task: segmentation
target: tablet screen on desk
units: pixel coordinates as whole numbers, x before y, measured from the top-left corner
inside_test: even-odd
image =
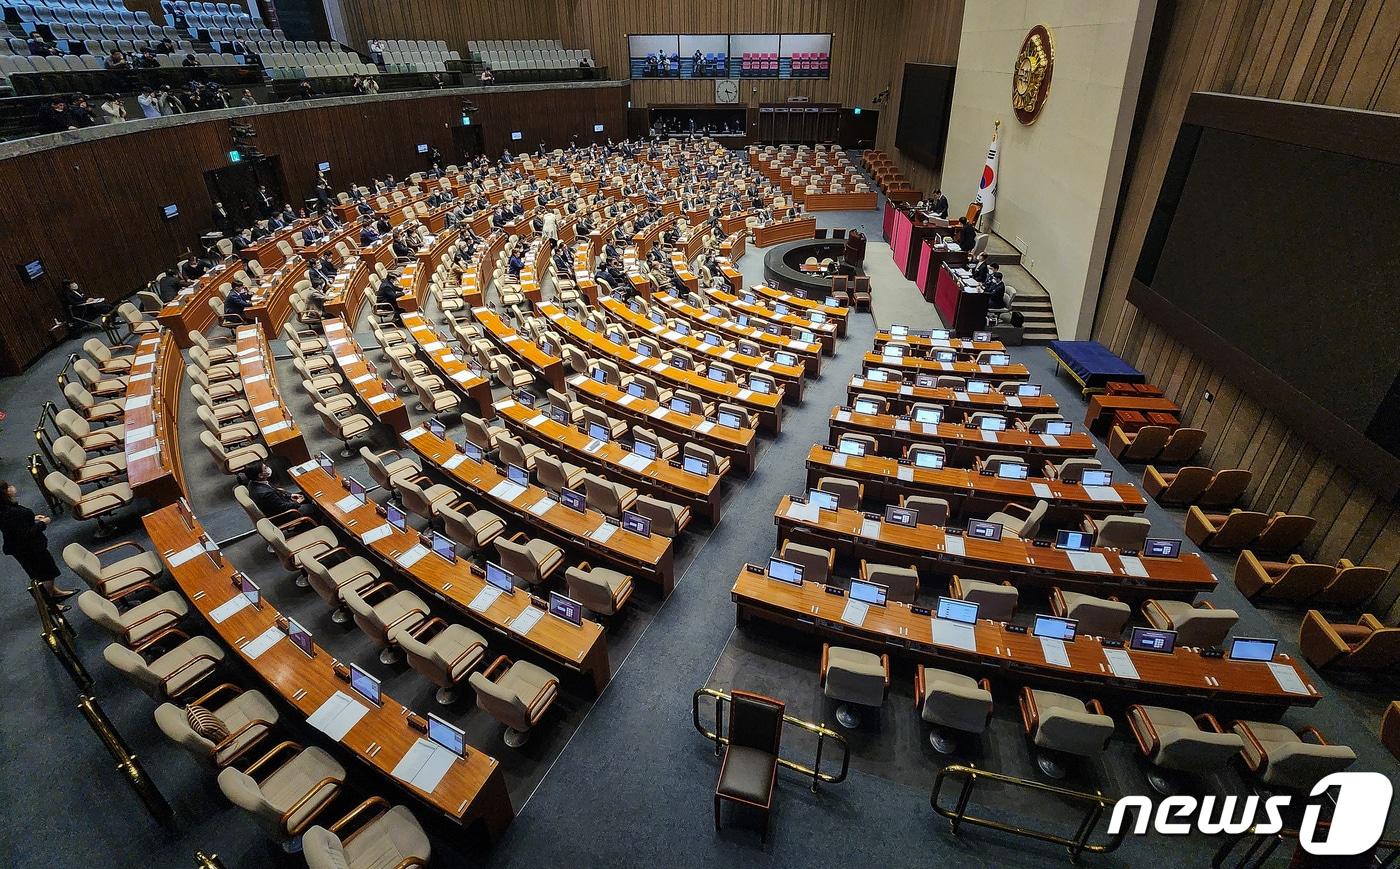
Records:
[[[717,423],[722,426],[734,429],[741,428],[741,421],[738,415],[730,411],[719,411],[717,415]]]
[[[1085,486],[1108,486],[1112,484],[1112,470],[1090,469],[1081,472],[1081,483]]]
[[[1003,526],[999,523],[975,519],[969,521],[967,528],[968,536],[993,542],[1000,541],[1003,533]]]
[[[528,487],[530,484],[529,472],[525,468],[512,464],[507,464],[507,476],[510,481],[522,487]]]
[[[974,331],[971,339],[975,342],[985,343],[990,342],[993,340],[991,331]]]
[[[451,539],[440,533],[432,530],[429,535],[431,549],[437,555],[449,563],[454,563],[456,559],[455,543]]]
[[[628,384],[626,393],[636,398],[645,398],[646,396],[644,388],[638,383],[634,381]]]
[[[993,415],[986,415],[979,418],[978,423],[978,428],[983,431],[998,432],[1006,430],[1006,419],[1002,417]]]
[[[890,505],[885,508],[884,521],[889,524],[912,528],[917,525],[917,514],[915,510],[898,506]]]
[[[952,351],[937,351],[934,357],[937,362],[944,363],[954,363],[956,360],[956,353]]]
[[[774,557],[769,559],[767,572],[770,578],[798,586],[802,585],[803,568],[797,564]]]
[[[445,433],[446,425],[436,418],[430,418],[427,423],[427,428],[432,435],[440,439],[444,439]]]
[[[748,326],[750,321],[748,315],[742,313],[737,315],[736,319],[736,323],[740,326]]]
[[[518,402],[525,407],[530,409],[534,409],[536,401],[535,395],[527,389],[519,389],[516,393],[515,397]]]
[[[1032,632],[1035,637],[1060,640],[1067,642],[1071,642],[1075,639],[1077,631],[1077,620],[1067,619],[1041,615],[1036,615]]]
[[[1006,366],[1010,364],[1010,355],[993,353],[987,357],[987,364],[995,366]]]
[[[252,606],[256,609],[261,609],[261,601],[260,588],[255,582],[245,575],[239,573],[239,587],[240,591]]]
[[[561,488],[559,495],[559,499],[560,503],[569,508],[581,513],[586,512],[587,508],[586,495],[570,488]]]
[[[1053,436],[1066,436],[1072,434],[1072,423],[1065,420],[1051,420],[1044,423],[1044,433]]]
[[[1089,532],[1069,530],[1059,530],[1057,534],[1055,548],[1070,551],[1087,551],[1091,548],[1093,537]]]
[[[914,420],[922,424],[937,424],[941,422],[942,413],[941,409],[929,407],[914,407]]]
[[[655,460],[657,456],[657,451],[655,445],[646,441],[636,440],[633,444],[632,452],[642,458],[649,460]]]
[[[288,639],[308,657],[314,657],[314,644],[311,634],[295,620],[288,618],[287,633]]]
[[[682,460],[682,467],[684,471],[701,476],[708,476],[710,470],[708,460],[699,457],[689,456],[684,456]]]
[[[943,329],[933,329],[928,331],[928,337],[933,340],[946,340],[950,338],[951,334],[949,330]]]
[[[1176,631],[1134,627],[1131,632],[1129,642],[1129,647],[1136,651],[1155,652],[1167,654],[1173,652],[1176,636]]]
[[[469,459],[479,462],[484,459],[484,454],[481,448],[468,440],[462,445],[464,453]]]
[[[989,381],[973,380],[967,383],[966,391],[970,394],[989,394],[991,391],[991,385]]]
[[[850,456],[862,457],[866,455],[866,445],[864,442],[848,438],[840,438],[838,442],[838,449],[840,453]]]
[[[865,376],[865,378],[875,382],[886,382],[890,379],[887,371],[877,368],[869,371]]]
[[[429,712],[427,718],[428,723],[427,736],[433,742],[459,756],[465,756],[465,738],[464,731],[450,724]]]
[[[792,367],[797,366],[797,357],[789,352],[783,351],[778,351],[774,353],[774,360],[777,364]]]
[[[350,671],[350,685],[357,693],[377,706],[381,704],[380,685],[379,680],[362,669],[357,664],[351,663],[349,667]]]
[[[651,537],[651,519],[632,511],[624,511],[622,517],[622,529],[642,537]]]
[[[487,583],[509,594],[513,594],[514,589],[513,576],[507,571],[496,563],[487,561],[485,576]]]
[[[1042,386],[1038,384],[1023,383],[1018,385],[1016,389],[1016,394],[1021,397],[1039,397],[1042,393]]]
[[[867,415],[877,415],[880,411],[880,407],[878,403],[869,399],[857,399],[854,404],[853,408],[855,412]]]
[[[1259,638],[1237,637],[1232,640],[1227,657],[1232,660],[1269,662],[1273,660],[1276,651],[1277,641]]]
[[[689,400],[679,397],[673,397],[670,401],[670,406],[671,410],[678,413],[687,414],[691,414],[691,406]]]
[[[392,503],[388,503],[385,508],[386,514],[386,519],[389,524],[401,531],[406,530],[407,524],[406,515],[404,511]]]
[[[831,511],[836,511],[839,504],[838,497],[832,493],[817,489],[809,489],[807,493],[808,502],[815,505],[820,509]]]
[[[717,346],[721,343],[719,337],[713,333],[708,333],[708,332],[703,335],[703,343],[709,346]]]
[[[554,422],[565,425],[571,424],[571,415],[568,409],[555,405],[551,404],[548,409],[549,418]]]
[[[887,601],[887,587],[881,584],[853,579],[850,585],[849,595],[851,599],[879,606],[885,606]]]
[[[936,618],[972,625],[977,621],[979,605],[977,603],[939,596],[937,603]]]
[[[609,428],[601,423],[591,422],[588,425],[588,433],[591,438],[605,443],[611,441],[611,432]]]
[[[912,452],[912,457],[916,467],[934,470],[941,469],[945,466],[945,456],[942,454],[929,449],[920,449]]]
[[[556,592],[550,591],[548,607],[551,614],[575,626],[581,625],[582,619],[582,605],[577,601]]]
[[[1002,461],[998,466],[997,471],[997,477],[1001,479],[1014,480],[1024,480],[1028,478],[1028,466],[1023,464]]]
[[[1178,558],[1180,554],[1181,539],[1155,538],[1148,537],[1145,541],[1143,553],[1148,556],[1159,558]]]

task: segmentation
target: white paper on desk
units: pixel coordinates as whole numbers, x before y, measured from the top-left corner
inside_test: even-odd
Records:
[[[460,383],[464,383],[471,379],[474,375],[471,369],[464,369],[453,373],[451,376],[453,380]]]
[[[358,376],[351,378],[350,382],[354,385],[358,385],[369,381],[374,378],[374,374],[369,371]]]
[[[348,733],[369,711],[369,707],[343,692],[337,691],[309,716],[306,722],[336,741],[342,740]]]
[[[1116,676],[1122,678],[1141,679],[1129,654],[1125,649],[1117,648],[1104,648],[1103,652],[1111,671]]]
[[[261,355],[261,347],[251,347],[238,352],[237,355],[240,358],[250,358],[256,356]]]
[[[649,415],[654,418],[664,418],[668,413],[668,409],[659,405],[654,407],[649,411]]]
[[[1140,558],[1136,556],[1130,556],[1120,555],[1120,560],[1126,573],[1131,576],[1138,577],[1148,577],[1149,573]]]
[[[895,430],[901,432],[909,432],[911,429],[911,424],[910,420],[897,418],[895,421]]]
[[[1059,639],[1047,637],[1038,637],[1045,662],[1049,664],[1062,667],[1071,667],[1065,642]]]
[[[830,464],[837,467],[846,467],[848,455],[838,451],[831,454]]]
[[[706,420],[696,425],[696,431],[697,431],[703,434],[710,432],[714,428],[715,424],[713,421]]]
[[[742,401],[747,400],[752,397],[753,393],[752,391],[746,388],[741,388],[737,394],[737,398]]]
[[[336,348],[348,342],[346,338],[337,338],[328,342],[328,346],[331,348]]]
[[[125,410],[134,410],[151,406],[152,397],[149,393],[144,395],[128,398],[125,405]]]
[[[364,532],[361,536],[361,540],[363,544],[368,545],[374,543],[391,535],[394,527],[386,522],[374,528]]]
[[[237,593],[223,604],[210,611],[209,616],[210,620],[217,624],[223,623],[230,617],[250,605],[248,597],[241,593]]]
[[[426,433],[426,428],[423,426],[416,426],[404,432],[403,437],[406,442],[411,442],[420,436]]]
[[[630,453],[619,461],[620,465],[634,471],[639,472],[646,470],[651,466],[651,460],[645,458],[635,453]]]
[[[555,502],[547,496],[543,496],[529,507],[529,511],[534,515],[541,516],[548,512],[554,506]]]
[[[428,553],[429,549],[425,546],[421,544],[415,544],[406,551],[396,556],[395,560],[399,565],[405,569],[410,569]]]
[[[589,537],[596,542],[605,543],[611,538],[616,531],[618,526],[613,525],[610,523],[604,522],[590,532]]]
[[[636,400],[635,396],[629,393],[624,393],[619,399],[619,403],[624,406],[628,406]]]
[[[424,344],[422,349],[426,352],[431,353],[441,349],[445,346],[443,342],[439,341],[433,341],[426,344]]]
[[[977,651],[975,626],[946,619],[931,618],[932,643],[960,649],[971,652]]]
[[[141,373],[131,375],[129,378],[129,383],[136,383],[151,379],[152,374],[149,370]]]
[[[869,607],[867,603],[860,601],[848,599],[841,616],[841,620],[856,626],[862,626],[865,619],[868,613]]]
[[[348,513],[358,508],[362,503],[358,496],[351,494],[343,497],[333,504],[337,510],[343,513]]]
[[[203,541],[199,541],[173,554],[168,557],[169,564],[173,567],[177,567],[203,554],[206,552]]]
[[[266,373],[263,373],[255,375],[243,379],[244,385],[248,384],[261,382],[267,379]]]
[[[388,402],[391,402],[395,397],[395,395],[391,393],[385,392],[376,395],[368,399],[368,403],[371,405],[377,405]]]
[[[847,422],[850,420],[851,416],[850,412],[842,410],[836,413],[836,420],[840,422]]]
[[[864,538],[880,539],[882,523],[879,519],[862,518],[862,523],[860,533]]]
[[[303,474],[318,467],[319,463],[314,459],[289,468],[289,474],[296,476]]]
[[[502,500],[513,501],[527,490],[513,481],[507,480],[502,480],[493,487],[489,492],[490,496]]]
[[[159,452],[159,446],[156,445],[133,452],[128,453],[126,456],[128,462],[131,463],[157,455]]]
[[[903,396],[910,396],[914,395],[914,386],[903,385],[899,387],[899,394]]]
[[[965,553],[964,541],[962,536],[945,534],[944,541],[944,550],[947,554],[957,556],[963,556]]]
[[[133,367],[136,367],[153,363],[156,357],[154,353],[150,353],[134,356],[132,363]]]
[[[492,585],[485,585],[471,601],[468,608],[475,612],[482,613],[488,610],[493,603],[504,593],[500,588]]]
[[[1059,447],[1059,440],[1054,436],[1046,434],[1040,434],[1039,437],[1043,444],[1050,447]]]
[[[454,470],[467,460],[466,454],[456,453],[443,462],[443,467],[448,470]]]
[[[787,345],[791,348],[801,348],[807,346],[804,342],[794,339],[788,339]]]
[[[251,408],[254,413],[262,413],[274,409],[278,406],[278,402],[275,400],[262,403]]]
[[[863,377],[855,376],[857,377],[852,377],[850,382],[852,386],[861,387],[865,386],[865,381]]]
[[[240,651],[250,659],[254,660],[282,639],[286,635],[278,628],[272,625],[257,637],[242,646]]]
[[[444,362],[450,363],[454,363],[458,361],[458,357],[454,353],[448,352],[449,353],[444,353],[441,359]]]
[[[125,434],[125,441],[129,444],[145,440],[154,437],[155,431],[154,425],[147,425],[128,430]]]
[[[1038,498],[1043,499],[1048,499],[1052,498],[1052,491],[1047,484],[1038,482],[1031,482],[1032,493]]]
[[[283,420],[266,427],[263,431],[264,435],[275,433],[291,427],[291,423],[287,420]]]
[[[769,370],[773,367],[773,363],[770,361],[765,359],[758,363],[757,367],[763,370]]]
[[[1102,553],[1094,552],[1068,551],[1067,555],[1072,566],[1078,572],[1107,574],[1113,572],[1106,558]]]
[[[909,466],[900,465],[897,469],[897,479],[908,483],[914,479],[914,469]]]
[[[1085,486],[1084,489],[1091,499],[1095,501],[1100,501],[1121,502],[1123,497],[1111,486]]]
[[[431,793],[436,788],[458,757],[455,753],[425,738],[418,738],[392,770],[392,774],[395,778],[413,785],[423,791]]]
[[[998,439],[996,432],[983,430],[979,432],[982,441],[987,442],[996,442]]]
[[[1005,402],[1007,406],[1014,407],[1021,407],[1022,403],[1019,396],[1011,395],[1005,397]]]
[[[789,518],[806,523],[818,523],[820,510],[815,503],[801,503],[790,501],[785,515]]]
[[[346,355],[336,355],[335,359],[338,364],[342,366],[347,366],[356,363],[360,358],[356,355],[348,354]]]
[[[542,414],[536,414],[536,415],[527,420],[526,419],[526,424],[532,427],[536,427],[546,422],[548,418]]]
[[[1305,695],[1311,694],[1293,666],[1277,662],[1267,662],[1267,666],[1281,689],[1289,693]]]
[[[540,621],[544,614],[543,610],[535,606],[527,606],[508,623],[508,627],[513,631],[521,635],[527,635],[534,626]]]

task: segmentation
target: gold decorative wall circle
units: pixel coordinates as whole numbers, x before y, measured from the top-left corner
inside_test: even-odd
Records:
[[[1036,25],[1026,35],[1016,58],[1013,76],[1012,105],[1017,120],[1024,125],[1032,124],[1038,117],[1048,97],[1053,72],[1054,58],[1053,38],[1045,25]]]

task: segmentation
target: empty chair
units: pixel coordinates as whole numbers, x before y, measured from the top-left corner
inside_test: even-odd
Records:
[[[950,581],[949,592],[953,598],[978,603],[978,616],[996,621],[1009,621],[1014,614],[1018,601],[1018,590],[1008,582],[998,583],[987,581],[967,579],[954,575]]]
[[[262,519],[255,523],[256,530],[278,555],[284,567],[290,571],[300,573],[305,570],[302,557],[308,554],[319,557],[337,548],[337,540],[332,529],[315,524],[310,518],[301,517],[280,527],[269,519]],[[293,536],[286,536],[294,531]]]
[[[1222,647],[1227,636],[1239,619],[1238,613],[1231,609],[1216,609],[1208,600],[1194,604],[1183,601],[1149,599],[1143,602],[1142,612],[1151,627],[1176,631],[1176,645],[1196,647]]]
[[[1237,720],[1231,729],[1244,740],[1241,754],[1246,766],[1263,784],[1278,788],[1308,792],[1325,775],[1345,769],[1353,764],[1357,756],[1349,747],[1330,744],[1316,727],[1308,726],[1296,732],[1288,726],[1272,722]],[[1310,736],[1314,741],[1307,741],[1303,736]]]
[[[932,725],[929,732],[929,743],[938,753],[949,754],[955,750],[957,744],[947,730],[976,734],[982,733],[990,721],[993,701],[990,682],[985,678],[978,680],[968,676],[919,664],[916,670],[914,700],[923,720]]]
[[[641,426],[634,425],[632,431],[634,442],[650,445],[660,459],[668,461],[676,458],[680,451],[676,443],[661,437],[651,430]]]
[[[316,401],[314,407],[327,435],[343,442],[343,448],[340,455],[344,457],[351,456],[350,442],[368,434],[373,427],[373,422],[363,413],[345,412],[338,414],[325,404]]]
[[[1301,545],[1315,525],[1315,518],[1308,516],[1276,512],[1267,522],[1251,546],[1257,552],[1271,554],[1279,554],[1291,552]]]
[[[1137,433],[1128,434],[1116,425],[1111,429],[1108,446],[1110,453],[1122,463],[1144,463],[1158,461],[1161,452],[1171,433],[1166,427],[1149,425],[1141,428]]]
[[[74,355],[71,366],[87,390],[100,398],[126,392],[128,380],[125,376],[107,376],[88,360],[79,358]]]
[[[803,580],[825,584],[829,580],[834,567],[835,549],[805,545],[786,540],[781,543],[779,554],[780,558],[802,566]]]
[[[721,806],[724,801],[738,802],[761,811],[765,817],[762,838],[766,840],[772,800],[776,787],[776,777],[785,705],[779,701],[757,694],[736,690],[731,692],[728,740],[715,790],[714,819],[716,830],[721,829]]]
[[[475,692],[478,707],[506,726],[504,740],[508,747],[518,748],[524,745],[531,729],[537,725],[558,696],[559,680],[544,669],[524,661],[513,662],[502,654],[484,671],[471,673],[469,683]]]
[[[659,536],[676,537],[688,526],[690,519],[690,512],[688,507],[645,495],[639,494],[632,509],[649,520],[651,524],[651,532]]]
[[[56,439],[50,446],[50,450],[68,478],[82,485],[108,481],[118,477],[124,477],[127,471],[125,455],[113,454],[89,457],[86,451],[71,437],[64,435]]]
[[[128,353],[119,355],[112,352],[114,348],[110,347],[94,337],[86,341],[82,346],[83,350],[97,367],[101,374],[123,374],[129,371],[132,365],[134,357]],[[120,348],[131,350],[127,345],[116,345]]]
[[[409,809],[404,806],[389,807],[387,800],[376,796],[366,801],[329,829],[318,825],[308,828],[303,836],[302,850],[309,869],[379,869],[383,867],[426,866],[431,855],[430,841]],[[354,818],[360,825],[346,836],[346,824]],[[368,818],[363,817],[367,806],[376,809],[376,813]]]
[[[99,401],[79,383],[69,382],[63,386],[64,397],[72,410],[78,414],[88,423],[99,423],[120,417],[124,412],[126,402],[125,398],[116,398]]]
[[[1151,530],[1151,521],[1142,516],[1113,515],[1096,519],[1087,517],[1081,525],[1084,531],[1094,534],[1096,546],[1124,551],[1139,552],[1143,549],[1147,537]]]
[[[1338,562],[1335,575],[1325,588],[1309,601],[1315,606],[1324,606],[1342,608],[1353,608],[1365,605],[1379,590],[1388,575],[1384,568],[1355,565],[1350,559],[1343,559]]]
[[[1319,669],[1384,672],[1393,672],[1400,661],[1400,628],[1386,626],[1369,613],[1364,613],[1355,624],[1330,623],[1318,610],[1308,610],[1300,627],[1299,642],[1302,653],[1313,666]]]
[[[1092,636],[1119,637],[1131,615],[1131,606],[1114,597],[1102,598],[1082,593],[1062,591],[1059,587],[1053,587],[1050,596],[1052,614],[1058,617],[1076,619],[1078,633]]]
[[[123,611],[113,601],[90,589],[79,594],[77,604],[84,615],[119,641],[138,652],[166,629],[176,625],[188,612],[188,606],[178,591],[168,591]]]
[[[1207,514],[1198,507],[1192,506],[1188,510],[1185,528],[1187,536],[1201,548],[1228,551],[1235,551],[1254,544],[1269,521],[1269,517],[1261,512],[1234,510],[1227,514]]]
[[[1205,509],[1214,509],[1231,508],[1244,494],[1252,478],[1252,472],[1246,469],[1222,469],[1215,473],[1207,486],[1195,499],[1193,503]]]
[[[927,496],[901,496],[900,505],[916,511],[916,524],[925,525],[942,526],[946,525],[950,511],[948,502],[944,499]]]
[[[613,481],[592,473],[585,473],[583,479],[584,490],[588,506],[614,518],[621,518],[623,512],[632,508],[638,497],[636,490],[622,483]]]
[[[469,554],[474,554],[494,542],[506,529],[505,523],[499,516],[487,510],[476,510],[465,514],[459,511],[458,506],[443,504],[437,508],[437,514],[443,524],[443,533],[455,543],[466,548]]]
[[[438,519],[442,508],[449,506],[456,506],[461,502],[455,489],[445,484],[430,484],[427,489],[421,488],[420,484],[429,482],[425,475],[411,480],[403,480],[398,483],[395,490],[405,510],[431,523]]]
[[[916,565],[906,567],[868,562],[863,558],[860,563],[860,578],[865,581],[879,584],[886,587],[887,599],[912,604],[916,602],[919,585],[919,578]]]
[[[1096,698],[1086,702],[1065,694],[1026,687],[1021,688],[1019,701],[1024,731],[1035,747],[1037,764],[1043,773],[1058,780],[1066,775],[1066,769],[1057,755],[1091,756],[1104,752],[1115,726]]]
[[[1152,465],[1148,465],[1144,472],[1143,483],[1144,491],[1164,506],[1189,506],[1196,503],[1198,499],[1210,484],[1215,474],[1209,467],[1191,466],[1183,467],[1174,472],[1162,472]]]
[[[55,422],[59,430],[64,434],[72,438],[87,452],[99,452],[114,449],[124,444],[125,428],[122,424],[103,427],[94,427],[76,411],[70,408],[57,411]]]
[[[200,764],[213,769],[220,769],[240,761],[268,735],[279,720],[278,711],[260,691],[244,690],[226,681],[183,707],[164,702],[153,712],[156,724],[166,737],[189,752]],[[217,698],[224,698],[216,705],[213,701]]]
[[[730,467],[729,459],[698,443],[692,442],[686,442],[683,446],[681,452],[683,457],[704,460],[712,475],[726,476]]]
[[[1044,462],[1044,473],[1047,478],[1073,484],[1081,482],[1083,471],[1100,469],[1102,465],[1099,460],[1091,458],[1068,458],[1057,464],[1053,464],[1048,461]]]
[[[863,485],[857,481],[836,477],[825,476],[818,479],[817,489],[837,496],[838,508],[858,510],[863,496]]]
[[[233,420],[226,423],[220,423],[211,407],[201,404],[196,409],[197,417],[210,435],[217,439],[222,446],[227,447],[252,441],[259,436],[259,430],[255,421],[249,420]]]
[[[394,633],[394,638],[412,668],[437,686],[436,699],[439,704],[449,705],[457,699],[455,687],[479,666],[484,659],[487,647],[486,641],[474,631],[460,624],[450,624],[439,618],[431,617],[410,628],[399,628]]]
[[[381,663],[391,664],[397,661],[395,649],[399,632],[408,630],[430,617],[429,607],[413,591],[397,589],[392,583],[382,581],[360,591],[347,586],[341,588],[341,594],[357,626],[381,649],[379,659]]]
[[[1265,601],[1300,603],[1311,600],[1321,593],[1336,576],[1336,569],[1328,565],[1307,563],[1301,556],[1293,555],[1285,562],[1261,561],[1251,550],[1243,550],[1237,558],[1233,577],[1236,588],[1252,601],[1261,602]]]
[[[201,636],[187,638],[177,629],[173,629],[166,635],[183,639],[178,645],[163,652],[161,642],[152,643],[138,651],[117,643],[110,644],[103,650],[103,656],[109,665],[123,674],[149,696],[158,701],[175,701],[191,691],[207,676],[215,670],[224,657],[223,649],[211,639]]]
[[[507,432],[503,427],[489,424],[479,417],[468,412],[463,412],[461,418],[464,428],[464,439],[488,454],[493,453],[496,449],[496,438]]]
[[[144,546],[134,541],[123,541],[93,552],[78,542],[67,544],[62,553],[63,562],[99,595],[110,600],[118,600],[137,590],[158,591],[152,582],[163,573],[162,563],[156,553],[147,551]],[[134,550],[134,554],[115,559],[104,566],[101,556],[128,549]]]
[[[376,484],[386,490],[395,491],[399,483],[412,480],[421,475],[421,468],[414,459],[402,456],[397,450],[388,450],[376,453],[368,447],[361,447],[359,453]]]
[[[343,589],[348,587],[361,592],[378,582],[380,575],[378,569],[363,556],[350,556],[342,549],[338,548],[319,556],[311,552],[303,553],[300,558],[310,586],[332,609],[332,622],[347,623],[351,617],[346,607]],[[327,563],[336,552],[344,556],[331,565]]]
[[[586,561],[566,569],[565,576],[569,596],[576,600],[593,613],[610,617],[622,608],[633,592],[634,585],[631,577],[611,569],[598,567],[590,567]]]
[[[1170,465],[1183,464],[1194,458],[1203,444],[1206,433],[1203,429],[1187,427],[1180,427],[1172,431],[1156,457],[1157,462]]]
[[[44,479],[44,489],[69,509],[74,517],[81,520],[96,519],[98,523],[97,538],[102,539],[114,533],[105,520],[117,510],[131,503],[135,499],[130,486],[123,481],[84,493],[78,483],[55,471],[49,473]]]
[[[838,701],[837,720],[843,727],[850,729],[860,726],[861,714],[852,706],[877,707],[882,706],[890,685],[889,657],[859,650],[836,646],[824,642],[820,667],[820,683],[826,697]]]
[[[564,562],[564,555],[560,548],[545,540],[527,537],[523,532],[518,532],[510,537],[498,537],[494,542],[502,567],[531,586],[542,585]]]
[[[238,474],[250,466],[267,460],[269,455],[266,447],[260,444],[251,444],[227,450],[217,437],[206,430],[199,434],[199,440],[221,472],[227,475]]]
[[[432,375],[421,375],[409,378],[410,385],[420,400],[416,409],[434,414],[440,414],[456,410],[461,405],[461,397],[454,391],[448,388],[442,378]]]
[[[1195,716],[1170,708],[1134,704],[1128,708],[1126,718],[1142,754],[1155,769],[1147,775],[1149,782],[1158,792],[1166,794],[1174,793],[1176,788],[1164,772],[1196,774],[1221,768],[1243,748],[1243,740],[1237,733],[1226,732],[1213,714],[1205,713]]]
[[[585,473],[584,469],[561,460],[545,452],[535,454],[535,471],[539,485],[550,491],[557,492],[564,488],[576,489],[583,484]]]
[[[341,791],[346,775],[344,768],[330,754],[315,746],[304,748],[294,742],[288,741],[279,744],[244,770],[229,766],[220,771],[217,779],[220,790],[233,803],[251,814],[260,825],[280,839],[292,839],[302,834]]]
[[[535,470],[537,457],[544,452],[541,448],[532,444],[525,444],[508,434],[503,433],[496,438],[497,447],[502,462],[524,468],[531,471]]]
[[[1023,539],[1030,539],[1035,537],[1048,511],[1048,502],[1039,499],[1033,508],[1028,508],[1021,504],[1008,503],[1003,509],[987,517],[987,521],[999,523],[1006,532]]]

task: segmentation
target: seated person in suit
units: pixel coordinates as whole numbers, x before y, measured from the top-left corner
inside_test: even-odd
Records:
[[[322,255],[316,266],[316,270],[328,280],[333,280],[338,272],[338,267],[328,251]]]
[[[984,291],[989,295],[988,303],[989,309],[1000,309],[1006,307],[1006,288],[998,267],[993,265],[987,280],[983,284]]]
[[[367,223],[361,228],[359,239],[360,246],[364,247],[372,244],[378,241],[380,236],[372,224]]]
[[[940,189],[935,189],[929,198],[929,211],[939,217],[946,218],[948,214],[949,205],[946,197],[942,194]]]
[[[981,283],[985,284],[991,272],[991,264],[987,261],[987,257],[986,253],[978,254],[970,270],[973,279]]]
[[[186,258],[180,267],[179,272],[181,276],[190,280],[196,280],[206,273],[207,267],[201,260],[194,256],[192,252],[186,251]]]
[[[520,257],[518,249],[513,249],[508,259],[507,270],[510,276],[518,279],[524,266],[523,260]]]
[[[226,314],[246,319],[246,309],[254,301],[249,287],[241,281],[237,281],[224,299],[224,306]]]
[[[289,511],[295,511],[304,516],[315,516],[315,507],[301,493],[290,493],[270,483],[272,475],[272,467],[260,461],[250,465],[246,472],[248,482],[248,491],[250,498],[262,513],[270,518]]]
[[[322,229],[326,232],[332,232],[342,228],[342,222],[328,209],[323,212],[320,222]]]
[[[966,252],[970,252],[975,244],[976,238],[976,232],[974,227],[967,221],[965,217],[959,217],[956,229],[956,238],[960,248]]]
[[[99,298],[87,296],[76,281],[68,280],[63,284],[63,298],[73,316],[83,318],[90,318],[103,315],[112,310],[112,306]]]
[[[414,254],[414,249],[409,245],[403,232],[394,233],[392,244],[392,249],[396,258],[401,259],[411,259]]]
[[[398,302],[400,294],[400,289],[398,285],[398,275],[391,272],[384,277],[377,289],[376,302],[392,306],[395,312],[395,321],[399,320],[401,313]]]

